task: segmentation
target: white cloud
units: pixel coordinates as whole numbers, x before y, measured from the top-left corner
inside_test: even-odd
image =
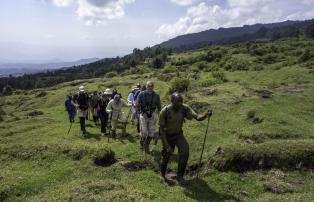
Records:
[[[136,0],[108,0],[104,1],[96,0],[78,0],[78,6],[77,13],[80,19],[81,19],[85,21],[87,25],[100,24],[105,23],[109,20],[122,18],[125,15],[124,8],[126,4],[132,3]]]
[[[73,0],[42,0],[42,2],[50,2],[54,4],[55,6],[60,7],[65,7],[70,5],[75,1]]]
[[[56,38],[56,35],[52,34],[47,34],[43,37],[47,39],[51,39]]]
[[[199,0],[172,0],[170,1],[181,6],[186,6],[196,4],[194,3],[201,1]]]
[[[314,0],[302,0],[302,3],[306,5],[311,5],[312,4],[313,5],[314,4]]]
[[[52,2],[55,6],[62,7],[64,7],[72,5],[72,4],[76,4],[77,8],[76,12],[79,18],[80,19],[84,21],[86,25],[104,24],[105,23],[109,20],[118,19],[124,17],[125,13],[124,9],[126,5],[135,2],[135,0],[43,0]]]
[[[162,24],[156,32],[160,38],[165,39],[184,34],[202,31],[213,28],[214,29],[221,27],[241,26],[246,24],[267,23],[289,20],[300,20],[312,18],[314,17],[314,4],[309,4],[310,1],[314,3],[314,0],[303,0],[303,2],[296,0],[275,1],[271,0],[226,0],[226,4],[216,5],[210,5],[204,2],[198,4],[188,8],[185,15],[172,24]]]

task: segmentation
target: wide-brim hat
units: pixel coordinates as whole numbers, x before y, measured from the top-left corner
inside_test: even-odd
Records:
[[[85,90],[84,86],[80,86],[79,89],[80,92],[85,92]]]
[[[112,94],[111,90],[108,88],[102,93],[105,95],[107,95]]]

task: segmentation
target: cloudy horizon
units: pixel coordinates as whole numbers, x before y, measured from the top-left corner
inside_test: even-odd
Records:
[[[279,22],[289,20],[304,20],[314,18],[314,0],[203,0],[82,0],[21,0],[17,1],[7,0],[1,0],[0,25],[2,30],[0,34],[0,62],[47,61],[54,60],[71,61],[86,58],[100,58],[122,56],[131,52],[133,48],[142,48],[160,43],[176,36],[196,32],[223,27],[231,27],[263,23]]]

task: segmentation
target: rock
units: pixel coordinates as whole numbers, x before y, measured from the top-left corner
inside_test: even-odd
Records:
[[[255,125],[256,124],[262,123],[264,119],[263,118],[255,117],[252,119],[252,121]]]
[[[257,96],[258,96],[265,99],[273,97],[272,96],[273,92],[266,90],[256,90]]]
[[[247,144],[254,144],[255,142],[253,140],[249,139],[245,139],[244,143],[245,142]]]
[[[210,104],[209,104],[205,102],[199,102],[191,101],[193,102],[189,102],[188,104],[191,108],[197,112],[202,111],[205,109],[209,109],[210,108]]]
[[[44,113],[40,111],[35,111],[37,110],[30,112],[25,115],[29,116],[34,117],[37,116],[45,114]]]
[[[282,90],[284,90],[284,92],[289,93],[300,93],[304,92],[305,89],[303,88],[290,87],[286,87]]]
[[[48,92],[43,91],[39,92],[36,96],[37,97],[44,97],[48,94],[46,93]]]
[[[201,90],[200,95],[205,96],[214,96],[218,95],[218,90],[214,88],[215,89],[210,88],[206,88],[206,89]]]
[[[175,75],[171,73],[167,73],[165,74],[161,74],[157,76],[158,79],[162,81],[165,81],[166,82],[171,80],[174,76]]]

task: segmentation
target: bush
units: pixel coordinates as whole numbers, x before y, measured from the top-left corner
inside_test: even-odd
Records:
[[[203,56],[202,59],[208,62],[218,62],[222,59],[223,55],[223,52],[220,50],[215,51],[209,50],[206,55]]]
[[[3,92],[2,90],[3,95],[7,96],[12,95],[13,91],[12,87],[10,85],[6,85],[5,87],[4,85]]]
[[[161,72],[165,74],[168,73],[172,73],[177,72],[177,69],[174,67],[170,65],[168,65],[164,67],[161,71]]]
[[[264,66],[260,64],[255,64],[251,66],[251,69],[255,71],[260,71],[264,70]]]
[[[122,76],[137,74],[144,74],[150,72],[148,68],[140,67],[133,67],[123,72],[121,75]]]
[[[300,62],[305,62],[311,59],[312,55],[309,49],[306,49],[300,56],[298,60]]]
[[[204,70],[207,66],[206,62],[202,62],[204,61],[200,62],[197,64],[198,69],[200,70]]]
[[[190,80],[187,78],[181,78],[177,77],[175,78],[171,81],[171,85],[169,91],[170,94],[177,91],[178,92],[184,92],[188,90],[190,84]]]
[[[277,55],[273,54],[267,54],[263,56],[262,55],[261,59],[264,63],[268,64],[272,64],[276,62],[277,58]]]
[[[218,83],[222,83],[227,81],[227,79],[225,73],[221,71],[214,71],[213,73],[212,71],[212,76],[214,77],[217,82]]]
[[[310,38],[314,38],[314,23],[312,23],[306,27],[304,31],[306,36]]]
[[[157,56],[153,58],[151,62],[151,67],[156,68],[156,69],[163,68],[165,64],[165,60],[162,60],[164,59],[160,56]]]
[[[230,58],[230,59],[226,61],[224,65],[224,69],[228,71],[245,71],[249,70],[250,63],[249,62],[249,61],[243,59],[237,58],[239,59],[234,58]]]
[[[211,63],[209,64],[202,70],[207,72],[218,71],[219,70],[219,66],[215,63]]]
[[[111,72],[106,73],[105,77],[110,78],[115,77],[119,74],[115,71],[111,71]]]
[[[200,87],[209,87],[215,85],[216,83],[214,80],[208,79],[204,81],[201,81],[199,84]]]

